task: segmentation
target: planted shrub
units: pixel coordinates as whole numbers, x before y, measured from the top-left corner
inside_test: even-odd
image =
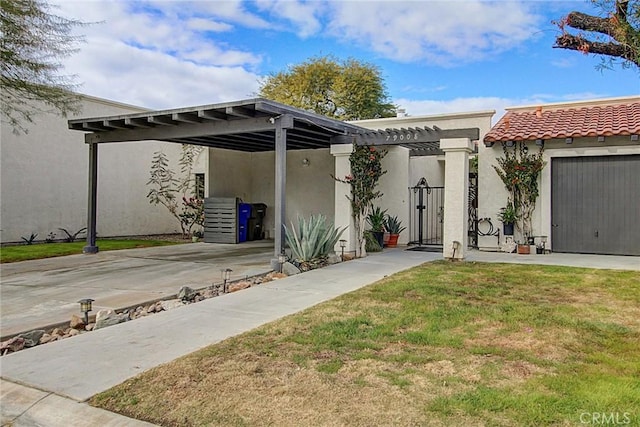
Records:
[[[291,251],[291,258],[303,262],[307,262],[317,258],[328,256],[333,250],[341,235],[347,227],[340,230],[336,229],[333,223],[327,223],[326,218],[322,215],[312,216],[307,220],[302,217],[298,217],[298,223],[297,227],[292,223],[290,228],[285,227],[285,239]]]
[[[38,235],[37,233],[31,233],[30,237],[28,238],[22,237],[21,235],[21,239],[28,245],[32,245]]]
[[[86,227],[85,227],[81,229],[75,232],[75,233],[71,232],[64,228],[58,228],[59,230],[64,232],[66,236],[64,239],[64,241],[69,243],[73,242],[78,238],[80,234],[86,231]]]
[[[382,251],[382,247],[379,243],[377,239],[372,233],[371,231],[365,231],[364,235],[365,239],[365,243],[366,251],[371,253],[376,252],[380,252]]]

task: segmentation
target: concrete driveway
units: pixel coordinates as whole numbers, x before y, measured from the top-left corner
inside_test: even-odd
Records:
[[[273,257],[273,241],[255,241],[236,245],[198,243],[139,249],[102,252],[95,255],[76,255],[15,263],[3,264],[0,275],[2,285],[0,291],[1,326],[0,335],[4,337],[37,328],[68,321],[72,314],[80,314],[78,300],[85,298],[94,298],[94,313],[103,308],[119,309],[175,295],[181,286],[187,285],[195,289],[221,282],[221,269],[232,268],[231,280],[264,273],[270,271],[270,261]]]

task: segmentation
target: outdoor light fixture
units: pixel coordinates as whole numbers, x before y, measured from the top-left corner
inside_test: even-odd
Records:
[[[305,166],[309,166],[310,164],[310,160],[307,158],[303,158],[302,161],[302,165]]]
[[[346,245],[346,240],[344,239],[340,239],[339,242],[341,250],[341,261],[344,261],[344,253]]]
[[[94,302],[94,300],[89,298],[85,298],[78,301],[79,304],[80,302],[80,311],[85,314],[84,315],[84,321],[85,325],[89,325],[88,317],[88,313],[93,310],[92,309],[92,302]]]
[[[281,274],[283,271],[283,266],[286,261],[286,255],[283,251],[282,253],[278,255],[279,271]]]
[[[233,270],[229,268],[227,268],[221,270],[221,273],[223,281],[223,292],[226,293],[227,293],[227,286],[228,282],[230,279],[230,275]]]

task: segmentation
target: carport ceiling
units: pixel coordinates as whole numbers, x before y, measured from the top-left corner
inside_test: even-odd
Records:
[[[356,125],[342,122],[262,98],[195,107],[104,117],[69,120],[69,129],[92,132],[84,136],[87,143],[100,143],[151,140],[155,140],[250,152],[274,151],[275,147],[276,120],[282,119],[287,130],[286,149],[304,149],[327,148],[332,144],[332,137],[363,132],[367,130]],[[338,142],[346,143],[347,139]]]

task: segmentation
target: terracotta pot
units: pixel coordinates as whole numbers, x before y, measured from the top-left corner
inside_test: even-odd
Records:
[[[399,234],[390,234],[389,238],[388,247],[393,248],[397,247],[398,237],[399,239]]]
[[[384,233],[383,242],[384,246],[388,246],[390,235],[390,233],[386,232]]]
[[[530,254],[530,246],[527,244],[518,244],[517,247],[517,253],[520,254]]]

